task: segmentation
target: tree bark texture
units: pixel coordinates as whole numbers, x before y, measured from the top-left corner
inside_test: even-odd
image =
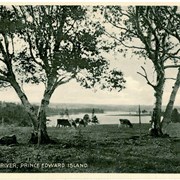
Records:
[[[152,122],[154,123],[154,128],[153,126],[154,131],[153,136],[160,136],[162,135],[161,126],[161,115],[162,99],[162,89],[161,91],[160,89],[156,91],[155,94],[156,100],[155,104],[155,108],[153,110]]]
[[[56,84],[52,82],[54,81],[51,79],[47,82],[49,82],[45,90],[41,104],[39,108],[37,116],[38,122],[38,133],[36,134],[32,134],[32,136],[30,140],[31,143],[38,144],[38,145],[42,144],[55,143],[49,137],[47,131],[46,120],[47,122],[46,115],[46,110],[49,104],[50,99],[56,87]]]
[[[40,139],[40,142],[38,143],[42,144],[49,143],[50,141],[50,139],[47,132],[46,123],[46,109],[49,103],[50,95],[47,93],[46,92],[43,99],[42,99],[38,114],[36,114],[34,109],[33,107],[28,100],[28,99],[25,94],[22,90],[18,83],[17,83],[15,79],[11,82],[11,83],[13,87],[18,95],[26,111],[29,115],[31,119],[33,127],[33,131],[31,137],[29,141],[30,143],[37,144],[38,142],[38,139]]]
[[[18,83],[17,83],[15,79],[11,81],[11,83],[16,92],[20,99],[26,111],[30,117],[30,119],[31,119],[34,130],[34,133],[37,133],[38,131],[38,125],[37,116],[35,112],[34,108],[30,103],[28,100],[27,96],[25,94],[22,90]]]
[[[152,121],[154,126],[153,129],[153,134],[151,135],[158,137],[158,136],[162,136],[163,135],[161,126],[161,122],[162,100],[163,92],[165,81],[165,75],[164,70],[162,66],[159,65],[161,64],[157,64],[158,66],[158,68],[156,68],[157,74],[157,85],[154,87],[155,93],[154,95],[156,100],[155,101],[155,109],[154,107],[153,112]]]
[[[41,102],[41,105],[38,112],[38,120],[39,124],[38,139],[38,144],[45,144],[50,142],[50,139],[47,132],[46,119],[47,121],[46,116],[46,110],[49,104],[49,100],[50,98],[49,94],[45,94],[44,97]]]

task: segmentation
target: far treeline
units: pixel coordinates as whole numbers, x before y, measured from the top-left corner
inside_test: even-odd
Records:
[[[22,104],[10,103],[2,103],[0,100],[0,123],[6,125],[12,125],[12,124],[16,126],[31,126],[31,122],[30,118],[28,114],[25,110],[23,105]],[[82,108],[76,109],[58,108],[52,108],[48,107],[47,110],[47,116],[60,115],[64,114],[64,115],[68,113],[69,115],[73,114],[84,113],[92,113],[92,108]],[[101,109],[96,109],[95,107],[94,112],[97,113],[102,113],[105,112]],[[37,114],[39,106],[35,105],[33,107],[36,112]]]

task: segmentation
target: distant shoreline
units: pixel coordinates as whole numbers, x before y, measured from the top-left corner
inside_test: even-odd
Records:
[[[105,115],[108,116],[139,116],[139,114],[107,114],[109,115]],[[151,114],[141,114],[141,116],[151,116]]]

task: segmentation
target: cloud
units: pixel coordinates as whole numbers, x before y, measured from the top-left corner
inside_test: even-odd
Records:
[[[127,82],[126,87],[126,89],[122,92],[121,97],[122,104],[152,104],[154,100],[153,97],[153,92],[151,87],[146,84],[141,83],[133,78],[134,77],[129,76],[127,77],[126,78]]]
[[[127,88],[123,90],[120,92],[115,91],[115,90],[110,92],[106,90],[99,90],[95,91],[92,89],[87,89],[80,87],[77,83],[73,82],[70,83],[62,86],[57,89],[52,98],[51,102],[60,102],[58,103],[65,102],[88,103],[110,104],[148,104],[152,103],[153,99],[152,97],[152,93],[150,93],[150,87],[146,86],[142,86],[138,81],[129,76],[130,77],[126,77],[127,83]],[[149,98],[147,95],[148,93],[150,96]]]
[[[144,79],[142,82],[142,77],[136,76],[132,76],[128,75],[130,76],[125,76],[126,82],[126,88],[120,92],[115,91],[115,90],[110,92],[106,90],[102,90],[86,89],[82,87],[74,81],[72,81],[57,88],[52,97],[50,103],[79,103],[102,104],[127,104],[125,105],[132,104],[142,104],[153,105],[155,101],[153,88],[148,85]],[[42,84],[37,86],[38,85],[33,85],[27,84],[29,85],[24,86],[24,90],[29,98],[30,102],[40,102],[43,95],[44,86]],[[10,88],[6,90],[0,91],[0,100],[10,102],[20,102],[19,98],[14,90]],[[167,105],[174,81],[168,80],[165,85],[163,99],[163,104]],[[180,97],[178,93],[175,103],[177,106],[180,102]]]

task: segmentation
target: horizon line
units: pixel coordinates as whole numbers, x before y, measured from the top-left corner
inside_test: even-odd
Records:
[[[107,104],[97,103],[87,103],[71,102],[50,102],[49,105],[58,104],[67,104],[71,105],[70,104],[89,105],[96,105],[111,106],[140,106],[138,105],[143,106],[155,106],[152,104],[111,104],[105,103]],[[19,101],[1,101],[0,99],[0,102],[5,103],[13,103],[18,104],[16,103],[21,104],[23,104]],[[40,104],[40,102],[31,102],[31,104]],[[177,106],[175,107],[179,107],[179,105],[174,105],[174,107]],[[164,106],[168,106],[166,105],[161,105]]]

